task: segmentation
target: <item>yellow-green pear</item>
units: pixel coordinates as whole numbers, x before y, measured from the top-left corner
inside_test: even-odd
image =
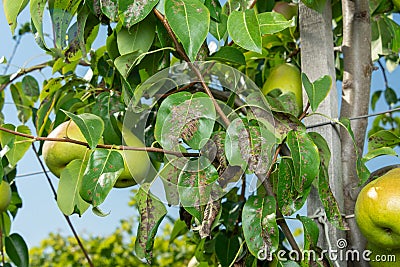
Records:
[[[146,178],[148,173],[149,173],[151,162],[148,156],[147,152],[143,151],[123,150],[118,150],[122,155],[124,159],[124,163],[125,167],[118,180],[115,185],[115,187],[126,187],[135,185],[138,181],[142,181]],[[128,129],[126,127],[122,127],[123,144],[127,146],[134,147],[145,147],[142,141]]]
[[[285,63],[272,68],[263,86],[262,91],[263,94],[266,95],[270,92],[275,89],[280,89],[284,93],[290,92],[294,93],[296,99],[296,103],[301,113],[303,106],[302,86],[301,79],[300,70],[294,65],[289,63]]]
[[[370,243],[367,244],[367,249],[371,251],[372,253],[369,257],[370,260],[369,263],[371,267],[400,267],[400,250],[394,250],[383,248],[381,246]]]
[[[361,190],[357,198],[355,209],[355,218],[361,232],[369,242],[381,248],[396,250],[400,250],[400,168],[396,168],[389,171],[385,174],[369,183]]]
[[[61,172],[72,160],[79,159],[84,159],[86,154],[88,154],[89,150],[87,147],[80,145],[67,142],[47,141],[47,139],[44,143],[42,151],[43,158],[46,164],[49,169],[55,176],[60,177]],[[86,140],[80,130],[78,126],[72,121],[66,121],[57,126],[48,136],[48,138],[67,138],[76,140],[86,142]]]
[[[0,184],[0,213],[6,211],[11,201],[12,191],[11,193],[11,188],[8,182],[4,181],[3,180]]]

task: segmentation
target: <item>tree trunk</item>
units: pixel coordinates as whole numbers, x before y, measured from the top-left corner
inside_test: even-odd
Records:
[[[301,56],[302,70],[312,82],[324,75],[329,75],[332,79],[332,87],[328,96],[320,106],[317,112],[320,112],[332,118],[338,118],[338,96],[336,87],[336,83],[332,26],[332,19],[331,2],[327,1],[325,8],[322,14],[305,6],[304,4],[300,4],[299,16],[300,20]],[[331,159],[329,167],[329,183],[334,195],[338,202],[340,210],[344,210],[342,174],[341,171],[341,148],[338,127],[330,124],[326,126],[309,129],[321,134],[326,140],[331,150]],[[319,224],[320,231],[319,246],[324,249],[330,248],[336,251],[338,240],[345,237],[344,231],[338,230],[329,223],[325,225]],[[316,211],[320,210],[322,206],[317,190],[314,187],[309,198],[307,208],[309,217],[314,215]],[[305,124],[308,125],[326,122],[325,118],[318,116],[314,116],[305,119]],[[337,261],[335,266],[346,266],[346,261]],[[325,233],[326,229],[328,232],[329,240],[327,240]]]
[[[343,44],[342,49],[344,57],[343,90],[342,96],[341,117],[352,117],[367,114],[368,110],[370,95],[370,84],[372,68],[371,53],[371,33],[369,7],[368,0],[342,0],[343,26]],[[351,139],[345,130],[341,130],[342,152],[342,163],[344,184],[345,206],[345,214],[354,214],[354,206],[359,190],[357,186],[359,180],[356,173],[356,154],[353,148],[353,144]],[[354,218],[347,220],[350,230],[347,234],[347,238],[349,242],[349,248],[358,250],[361,253],[365,248],[365,240],[359,231]],[[351,124],[356,140],[359,154],[362,154],[364,145],[367,123],[367,119],[353,120]],[[358,262],[351,262],[349,266],[369,266],[367,262],[360,261]]]

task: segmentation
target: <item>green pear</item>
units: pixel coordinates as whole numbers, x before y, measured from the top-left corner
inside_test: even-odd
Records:
[[[280,89],[283,94],[287,93],[291,93],[295,94],[296,104],[301,114],[303,107],[303,103],[302,86],[300,72],[296,66],[289,63],[285,63],[272,68],[263,86],[262,91],[263,94],[266,95],[275,89]]]
[[[11,188],[8,182],[4,181],[3,180],[0,184],[0,213],[6,211],[9,204],[10,204],[12,195]]]
[[[355,218],[358,226],[361,232],[369,242],[374,244],[378,247],[395,250],[400,250],[400,189],[400,168],[396,168],[391,170],[382,176],[367,184],[360,192],[357,198],[355,208]]]
[[[381,246],[370,243],[367,244],[367,249],[371,251],[372,253],[369,257],[370,261],[370,263],[369,261],[371,267],[400,267],[400,250],[394,250],[383,248]]]
[[[49,169],[55,176],[60,177],[61,172],[72,160],[79,159],[85,160],[90,154],[90,149],[84,146],[67,142],[50,141],[46,140],[43,146],[43,157],[46,164]],[[136,184],[136,180],[141,180],[145,179],[150,168],[150,161],[146,152],[142,151],[128,151],[116,150],[121,154],[124,159],[124,169],[114,186],[119,188],[132,186]],[[86,141],[78,126],[72,121],[67,121],[56,127],[48,136],[50,138],[68,138],[84,142]],[[127,146],[144,147],[144,145],[134,134],[129,131],[123,130],[124,139]],[[101,139],[100,144],[104,143]]]
[[[117,188],[133,186],[139,181],[143,181],[147,176],[150,170],[151,162],[148,156],[147,152],[143,151],[123,150],[118,150],[124,158],[124,169],[115,185]],[[128,129],[126,127],[122,127],[123,144],[127,146],[134,147],[145,147],[142,141],[137,137]]]

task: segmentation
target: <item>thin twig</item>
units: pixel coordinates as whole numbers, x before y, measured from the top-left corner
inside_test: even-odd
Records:
[[[4,90],[8,85],[12,83],[17,79],[22,76],[28,73],[38,70],[40,70],[48,66],[49,66],[49,62],[45,62],[28,68],[23,68],[18,71],[8,82],[0,85],[0,92]]]
[[[16,53],[17,49],[20,44],[20,43],[22,36],[23,35],[18,35],[16,40],[16,44],[14,45],[12,53],[8,61],[5,69],[4,70],[3,74],[6,74]]]
[[[189,157],[198,157],[200,153],[183,153],[175,151],[170,151],[159,148],[153,147],[135,147],[120,145],[119,146],[113,145],[98,144],[95,148],[115,149],[118,150],[126,150],[141,151],[161,153],[168,154],[176,156]],[[45,141],[66,142],[81,145],[90,148],[88,143],[81,141],[68,138],[58,138],[40,137],[36,137],[32,135],[18,132],[0,126],[0,131],[2,131],[23,137],[30,139],[34,141]]]
[[[94,267],[94,265],[88,253],[80,239],[80,238],[75,229],[75,228],[70,219],[68,215],[63,214],[63,215],[77,242],[84,255],[87,260],[90,267]],[[55,199],[57,199],[57,194],[54,186],[50,178],[40,157],[34,145],[32,143],[32,148],[36,156],[45,175],[53,193]]]

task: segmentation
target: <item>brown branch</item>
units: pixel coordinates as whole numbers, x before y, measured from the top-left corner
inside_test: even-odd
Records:
[[[195,64],[193,64],[186,53],[181,45],[178,41],[169,24],[166,18],[155,8],[154,7],[153,11],[158,19],[161,21],[167,31],[173,42],[176,50],[188,64],[190,68],[194,71],[200,82],[203,87],[204,90],[210,98],[217,112],[225,124],[225,126],[229,126],[230,122],[228,118],[218,104],[212,93],[210,89],[206,83],[202,74]]]
[[[79,235],[78,234],[75,229],[75,228],[70,219],[68,215],[63,214],[64,217],[76,240],[86,259],[87,260],[90,267],[94,267],[94,265],[88,253],[80,239]],[[34,145],[32,145],[32,148],[36,156],[37,160],[38,160],[43,171],[45,175],[53,193],[55,200],[57,199],[57,194],[54,186],[50,178],[40,157]]]
[[[48,66],[49,62],[45,62],[28,68],[23,68],[18,71],[8,82],[0,85],[0,92],[4,90],[8,85],[12,83],[17,79],[22,76],[28,73],[38,70],[40,70]]]
[[[114,145],[98,144],[96,148],[112,149],[119,150],[126,150],[141,151],[161,153],[168,154],[176,156],[189,157],[198,157],[200,153],[183,153],[175,151],[170,151],[159,148],[153,147],[135,147],[120,145]],[[0,126],[0,131],[6,132],[12,134],[30,139],[34,142],[35,141],[46,141],[65,142],[72,143],[84,146],[90,148],[87,142],[85,142],[68,138],[58,138],[40,137],[36,137],[32,135],[28,134],[22,133],[1,127]]]

